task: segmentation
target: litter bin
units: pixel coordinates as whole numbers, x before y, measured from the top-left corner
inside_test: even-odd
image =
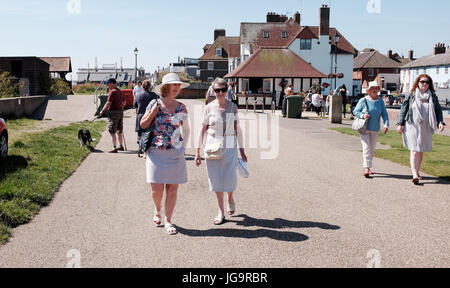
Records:
[[[302,114],[302,105],[304,98],[305,97],[297,96],[289,96],[286,98],[287,104],[287,117],[290,118],[301,118]]]
[[[102,111],[102,110],[104,107],[107,101],[108,97],[108,95],[102,95],[98,96],[98,101],[100,101],[97,111],[95,115],[99,115],[100,111]],[[102,116],[105,117],[106,117],[106,113]]]
[[[120,91],[122,92],[122,93],[125,98],[126,102],[126,104],[125,108],[132,108],[134,104],[134,102],[133,89],[125,89]]]

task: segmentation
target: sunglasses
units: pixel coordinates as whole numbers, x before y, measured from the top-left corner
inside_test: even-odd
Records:
[[[422,84],[428,84],[431,82],[427,81],[418,81]]]
[[[220,88],[214,89],[214,92],[219,93],[221,92],[224,93],[228,91],[228,88],[224,87],[225,88]]]

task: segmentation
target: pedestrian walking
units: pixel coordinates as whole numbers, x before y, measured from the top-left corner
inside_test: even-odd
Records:
[[[329,113],[330,103],[332,95],[333,97],[333,92],[331,91],[329,95],[326,98],[326,115],[330,114]]]
[[[320,113],[322,109],[322,102],[323,98],[322,95],[320,95],[318,91],[314,91],[316,92],[312,95],[312,100],[311,104],[314,110],[317,114],[317,116],[320,116]]]
[[[145,80],[142,85],[143,91],[137,93],[134,100],[134,106],[136,109],[136,127],[135,131],[137,132],[137,144],[139,145],[142,134],[145,130],[141,128],[140,124],[141,120],[144,115],[149,104],[152,100],[159,99],[159,96],[155,93],[151,91],[152,86],[149,80]]]
[[[221,148],[222,156],[217,159],[210,159],[206,158],[206,165],[210,191],[215,192],[218,206],[218,214],[214,219],[214,224],[219,225],[223,223],[225,218],[224,207],[224,193],[228,193],[228,199],[227,212],[229,216],[235,214],[235,202],[233,197],[233,193],[237,188],[237,178],[238,146],[243,161],[247,162],[247,157],[244,150],[242,133],[239,124],[238,110],[236,105],[226,99],[228,84],[223,78],[217,78],[212,84],[216,99],[205,107],[201,131],[198,141],[198,146],[195,158],[195,162],[197,166],[201,165],[200,147],[205,143],[209,143],[213,139],[222,142]]]
[[[213,85],[211,84],[207,91],[205,96],[206,100],[205,101],[205,105],[207,105],[213,101],[215,100],[215,95],[213,89]]]
[[[385,135],[388,132],[389,122],[387,110],[382,99],[378,95],[380,88],[379,84],[375,81],[369,83],[369,87],[367,91],[368,95],[359,101],[354,111],[353,111],[356,117],[362,119],[367,119],[367,129],[365,134],[360,134],[363,151],[363,169],[364,167],[363,175],[366,177],[375,174],[371,171],[373,158],[380,129],[380,119],[383,118],[384,124],[383,131]]]
[[[398,133],[403,135],[403,145],[410,150],[410,162],[413,178],[413,182],[416,186],[422,179],[420,175],[420,169],[423,158],[423,153],[428,152],[432,150],[432,137],[434,132],[439,129],[442,133],[446,124],[443,121],[443,113],[434,89],[432,78],[426,74],[421,74],[416,80],[412,88],[410,96],[403,101],[397,122],[397,129]]]
[[[177,73],[169,73],[162,78],[162,83],[156,87],[156,93],[160,94],[161,98],[150,102],[140,123],[141,129],[147,129],[153,120],[156,123],[153,134],[151,146],[147,152],[146,163],[146,173],[147,183],[151,184],[152,195],[155,206],[153,221],[156,226],[162,226],[162,218],[161,214],[162,200],[165,191],[166,192],[165,209],[165,222],[164,226],[168,234],[171,235],[178,233],[172,222],[172,218],[176,203],[179,185],[187,182],[187,172],[185,156],[185,146],[188,141],[189,134],[188,115],[185,105],[175,100],[176,97],[181,90],[190,85],[181,81]]]
[[[133,88],[133,96],[136,97],[138,93],[143,92],[144,90],[143,86],[143,82],[142,81],[138,81],[137,85]]]
[[[347,96],[348,92],[346,87],[345,84],[341,86],[339,90],[339,95],[340,95],[342,99],[343,113],[344,118],[347,111]]]
[[[124,141],[123,132],[123,110],[126,105],[126,100],[121,91],[117,86],[117,82],[113,77],[106,82],[109,91],[108,96],[107,102],[102,110],[99,114],[99,117],[102,117],[105,112],[108,111],[108,131],[112,137],[112,141],[113,149],[108,152],[110,153],[116,153],[119,151],[123,151],[125,150],[123,146]],[[119,143],[119,147],[117,147],[117,140]]]

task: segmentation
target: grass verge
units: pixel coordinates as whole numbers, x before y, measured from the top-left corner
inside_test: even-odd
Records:
[[[421,168],[421,171],[434,176],[450,181],[450,161],[449,157],[450,153],[450,136],[436,135],[433,136],[433,151],[425,153]],[[395,131],[390,131],[385,135],[380,132],[377,143],[378,142],[382,144],[391,146],[391,148],[386,150],[376,150],[375,157],[387,160],[409,167],[410,165],[410,151],[403,147],[403,143],[402,136]],[[359,133],[349,128],[333,128],[329,129],[348,135],[359,137]]]
[[[23,134],[10,143],[9,156],[0,165],[0,244],[4,243],[9,237],[10,229],[30,221],[40,208],[48,204],[63,181],[70,176],[91,151],[80,146],[77,138],[78,130],[82,128],[89,129],[93,138],[99,139],[102,132],[106,127],[106,122],[99,121],[94,123],[90,122],[77,123],[48,130],[43,132]]]

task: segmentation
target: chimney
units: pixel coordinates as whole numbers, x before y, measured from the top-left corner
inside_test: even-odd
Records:
[[[322,6],[320,9],[320,20],[319,35],[322,36],[329,36],[330,26],[330,8],[326,5],[322,5]]]
[[[226,30],[224,29],[215,29],[214,32],[214,42],[218,37],[222,36],[226,36]]]
[[[441,43],[440,43],[436,44],[436,45],[434,49],[434,55],[442,54],[446,53],[446,49],[445,44]]]
[[[389,50],[388,53],[387,57],[388,56],[391,60],[392,58],[392,50]]]
[[[275,13],[271,12],[268,12],[267,15],[267,23],[274,23],[279,22],[279,15]]]
[[[410,50],[408,53],[408,57],[410,60],[414,60],[414,54],[413,50]]]
[[[301,18],[301,14],[298,12],[297,11],[294,15],[294,19],[297,24],[300,25]]]

